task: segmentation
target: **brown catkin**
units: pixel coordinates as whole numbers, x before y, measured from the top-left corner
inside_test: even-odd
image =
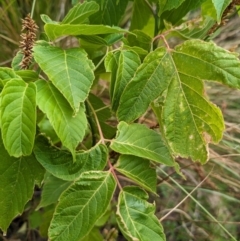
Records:
[[[20,45],[21,51],[23,55],[22,61],[21,61],[20,65],[21,69],[27,69],[31,61],[32,57],[32,49],[36,38],[36,34],[38,27],[35,22],[30,16],[30,14],[28,14],[25,19],[22,19],[22,30]]]

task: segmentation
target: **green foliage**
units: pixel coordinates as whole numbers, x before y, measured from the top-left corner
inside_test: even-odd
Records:
[[[211,42],[203,41],[210,38],[209,33],[214,24],[214,20],[221,22],[223,13],[230,1],[199,1],[181,0],[177,1],[151,0],[88,0],[75,4],[61,21],[55,21],[45,14],[41,16],[44,23],[44,40],[40,37],[29,54],[33,51],[33,62],[28,70],[20,70],[19,66],[23,53],[18,52],[12,63],[12,68],[0,68],[0,114],[1,138],[0,151],[1,155],[0,178],[0,228],[6,232],[12,220],[24,211],[25,206],[32,197],[35,184],[41,188],[41,200],[37,208],[43,210],[43,214],[33,212],[30,219],[30,226],[35,229],[40,221],[40,233],[53,241],[83,241],[106,240],[98,229],[111,219],[117,221],[112,221],[127,240],[134,241],[166,240],[163,228],[155,213],[156,206],[153,200],[157,193],[157,169],[167,168],[180,174],[179,158],[187,158],[194,162],[206,163],[209,159],[209,143],[219,143],[223,135],[224,122],[221,110],[207,98],[204,86],[205,81],[217,82],[232,88],[240,88],[240,61],[235,53],[231,53]],[[203,16],[209,16],[201,22],[202,26],[194,28],[182,23],[186,14],[201,6]],[[169,46],[168,39],[173,36],[180,36],[178,46]],[[62,43],[63,39],[74,42],[74,47]],[[116,240],[117,230],[112,237]],[[211,2],[211,9],[206,9]],[[150,199],[146,191],[151,193]],[[226,229],[222,229],[230,236]],[[129,186],[133,181],[135,185]]]

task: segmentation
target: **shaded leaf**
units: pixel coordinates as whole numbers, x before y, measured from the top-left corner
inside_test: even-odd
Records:
[[[101,25],[97,25],[77,24],[64,24],[58,25],[60,24],[54,24],[48,23],[44,25],[44,29],[46,33],[50,40],[54,40],[59,37],[69,35],[73,36],[84,35],[94,35],[103,34],[118,33],[122,33],[127,31],[118,27],[113,27]]]
[[[175,9],[179,7],[184,1],[187,1],[185,0],[158,0],[159,4],[159,15],[165,11]]]
[[[95,223],[102,215],[106,210],[112,197],[116,184],[114,179],[111,173],[107,172],[94,171],[92,172],[87,172],[82,174],[79,180],[75,182],[65,191],[63,193],[60,198],[59,203],[56,208],[54,216],[49,229],[49,238],[53,241],[64,241],[68,240],[71,234],[71,241],[78,241],[85,237],[92,229]]]
[[[15,72],[15,71],[10,68],[4,67],[0,67],[0,91],[2,90],[4,86],[9,80],[16,79],[22,80]]]
[[[156,192],[156,187],[157,181],[156,170],[150,167],[150,161],[149,161],[145,159],[134,156],[126,155],[121,155],[117,162],[115,166],[115,169],[119,172],[125,175],[133,180],[139,185],[146,189],[147,190],[152,192]]]
[[[112,142],[110,146],[113,150],[122,154],[127,154],[149,159],[159,163],[165,164],[169,166],[174,166],[175,164],[173,159],[168,148],[162,139],[161,135],[154,131],[149,129],[145,126],[140,124],[132,124],[128,125],[128,124],[124,122],[120,122],[118,126],[118,130],[116,138]]]
[[[163,229],[160,223],[157,218],[154,214],[155,210],[155,205],[151,204],[147,202],[148,196],[144,191],[137,187],[124,187],[120,194],[118,199],[117,210],[117,218],[118,224],[122,232],[127,239],[133,241],[151,241],[155,240],[162,241],[166,241]]]
[[[111,79],[111,88],[114,88],[111,98],[112,110],[116,111],[119,105],[119,101],[123,91],[126,86],[132,78],[141,62],[139,57],[135,52],[126,50],[123,50],[119,53],[115,52],[110,56],[115,59],[113,60],[108,60],[108,65],[106,70],[111,71],[112,67],[114,72]],[[116,67],[114,61],[117,61],[117,65]],[[117,66],[117,71],[116,69]]]
[[[55,204],[58,200],[63,191],[65,191],[71,184],[71,182],[65,181],[61,179],[57,178],[50,174],[51,173],[46,172],[43,182],[44,184],[42,188],[41,196],[41,200],[38,206],[38,209],[45,207],[52,204]]]
[[[90,2],[84,2],[81,4],[79,3],[74,6],[67,14],[64,18],[62,22],[62,24],[79,24],[85,22],[86,19],[93,14],[99,10],[99,5],[92,1]]]
[[[12,156],[19,157],[23,155],[30,155],[34,144],[34,140],[36,131],[36,89],[35,84],[31,83],[27,84],[23,80],[13,79],[8,81],[4,87],[1,94],[1,126],[2,134],[4,145],[8,152]]]
[[[31,70],[17,70],[19,71],[15,71],[17,75],[21,77],[25,82],[30,83],[28,82],[33,82],[39,79],[38,75],[35,71]]]
[[[90,232],[86,237],[81,240],[83,241],[104,241],[104,240],[98,228],[93,228]]]
[[[155,24],[155,20],[153,15],[153,11],[150,7],[145,0],[134,0],[132,17],[131,22],[130,29],[131,31],[136,29],[139,30],[140,30],[146,34],[147,34],[152,37],[154,36]]]
[[[72,181],[78,178],[83,172],[93,170],[102,170],[105,166],[107,161],[108,153],[106,146],[99,144],[95,146],[91,149],[87,151],[81,152],[76,152],[75,157],[77,161],[73,162],[73,158],[71,154],[65,150],[59,150],[59,149],[49,145],[46,139],[41,135],[37,140],[34,149],[34,153],[37,159],[44,168],[50,173],[56,177],[68,181]]]
[[[2,140],[0,140],[1,166],[0,164],[0,208],[0,228],[5,232],[13,219],[24,211],[25,204],[32,198],[33,193],[35,184],[40,184],[43,178],[44,170],[41,166],[37,161],[33,155],[25,157],[15,158],[9,156],[3,145]]]
[[[69,104],[66,100],[56,88],[49,82],[44,81],[40,80],[36,82],[37,88],[37,104],[39,107],[47,116],[56,133],[62,142],[65,147],[67,147],[73,154],[75,151],[75,149],[79,143],[83,138],[85,134],[85,131],[87,127],[87,121],[83,106],[80,106],[79,112],[74,116],[71,108]]]
[[[94,66],[91,61],[87,58],[87,54],[83,49],[79,48],[75,48],[64,50],[57,47],[49,46],[36,45],[34,48],[34,57],[36,61],[47,75],[56,87],[64,96],[67,100],[75,112],[78,112],[80,102],[83,102],[87,97],[94,79],[94,74],[93,72]]]
[[[104,137],[110,139],[114,137],[116,132],[116,128],[106,123],[107,120],[112,116],[111,113],[110,108],[104,104],[102,100],[98,97],[90,93],[89,97],[88,98],[88,105],[86,102],[86,106],[88,106],[90,103],[96,114],[102,130]],[[95,132],[93,133],[98,133],[98,130],[97,125],[92,112],[91,108],[87,108],[89,109],[89,123],[91,123],[91,128],[95,129],[91,131]]]
[[[100,8],[99,12],[96,13],[90,17],[90,20],[91,24],[102,24],[112,26],[118,26],[121,19],[125,12],[128,2],[128,0],[120,0],[122,1],[116,0],[104,0],[106,1],[98,0],[89,0],[96,2],[100,7]]]
[[[127,122],[132,122],[143,114],[147,109],[152,101],[156,99],[167,87],[171,78],[172,74],[174,70],[171,64],[171,59],[167,52],[165,48],[159,48],[154,51],[147,55],[147,56],[137,70],[134,76],[125,88],[121,97],[119,107],[117,112],[117,116],[119,120],[123,120]]]

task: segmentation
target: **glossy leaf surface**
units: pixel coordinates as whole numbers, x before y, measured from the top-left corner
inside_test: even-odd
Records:
[[[85,237],[92,229],[95,223],[102,215],[106,210],[112,197],[116,184],[114,179],[111,173],[107,172],[100,172],[95,171],[91,172],[87,172],[82,174],[79,180],[73,183],[61,196],[51,223],[49,231],[49,236],[50,240],[55,241],[64,241],[69,239],[69,234],[71,237],[71,241],[78,241]]]
[[[110,147],[115,151],[124,154],[132,155],[152,160],[156,162],[165,164],[171,166],[175,165],[174,161],[167,146],[162,139],[161,135],[154,131],[149,129],[145,126],[140,124],[132,124],[128,125],[128,124],[124,122],[120,122],[118,126],[118,130],[116,138],[112,142]]]

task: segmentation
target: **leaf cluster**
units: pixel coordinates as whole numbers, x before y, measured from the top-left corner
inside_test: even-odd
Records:
[[[207,98],[204,87],[204,81],[214,81],[233,88],[240,88],[240,62],[236,54],[229,52],[210,41],[209,31],[216,21],[221,22],[221,17],[230,2],[217,6],[216,1],[205,1],[121,0],[88,0],[74,5],[61,22],[51,20],[47,15],[43,15],[45,40],[41,39],[34,44],[33,51],[34,62],[28,70],[18,70],[22,59],[19,54],[13,59],[12,68],[0,68],[0,122],[1,130],[0,149],[1,157],[0,194],[1,198],[0,217],[0,228],[6,232],[12,220],[24,211],[25,204],[32,198],[35,185],[43,185],[41,200],[38,207],[46,210],[50,207],[50,220],[47,228],[49,239],[53,241],[69,240],[74,241],[103,240],[98,230],[113,214],[121,232],[127,240],[135,241],[166,240],[162,226],[155,214],[156,204],[149,202],[148,192],[156,196],[157,181],[156,168],[172,167],[178,174],[182,175],[178,161],[178,157],[187,158],[205,165],[209,158],[208,143],[217,143],[221,140],[224,129],[224,122],[221,110]],[[202,6],[202,16],[201,25],[192,27],[184,20],[185,14]],[[107,99],[101,99],[98,94],[98,84],[105,79],[108,92]],[[63,47],[60,43],[62,38],[72,39],[77,43],[75,47]],[[169,41],[172,36],[178,36],[180,43],[176,46],[170,46]],[[142,120],[149,113],[154,116],[152,126]],[[116,202],[116,210],[112,215],[111,206]],[[205,9],[212,2],[211,8]],[[127,184],[120,179],[127,180]]]

